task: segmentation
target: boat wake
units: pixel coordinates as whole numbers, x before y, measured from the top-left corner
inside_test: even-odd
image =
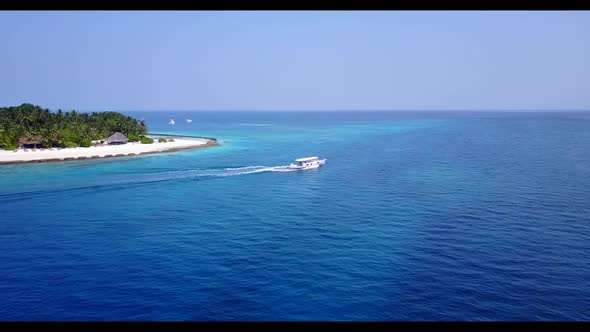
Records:
[[[44,185],[38,182],[35,189],[30,190],[20,187],[16,192],[0,192],[0,199],[21,199],[24,197],[28,197],[58,192],[89,190],[108,190],[123,186],[127,187],[131,185],[144,185],[159,182],[179,180],[187,180],[199,178],[205,178],[234,176],[268,172],[288,172],[297,171],[297,169],[291,169],[286,166],[245,166],[245,167],[210,169],[205,169],[183,170],[136,174],[130,177],[129,174],[123,175],[120,174],[107,176],[102,178],[88,181],[82,186],[72,186],[62,182],[58,184],[49,182]]]
[[[265,166],[246,166],[244,167],[229,168],[207,169],[179,170],[139,174],[135,174],[131,179],[126,176],[111,177],[110,182],[112,184],[119,184],[123,183],[130,184],[137,184],[154,182],[180,180],[206,177],[223,177],[244,175],[268,172],[288,172],[297,171],[297,169],[292,169],[287,166],[275,166],[271,167]],[[107,183],[106,181],[101,183]]]
[[[219,177],[243,175],[267,172],[288,172],[297,171],[297,169],[292,169],[287,166],[245,166],[245,167],[214,169],[193,170],[175,171],[160,173],[158,174],[164,177],[179,178],[202,177]]]

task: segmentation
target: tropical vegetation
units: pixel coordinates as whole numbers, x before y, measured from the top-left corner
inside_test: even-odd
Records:
[[[143,144],[150,144],[154,143],[154,139],[148,137],[142,136],[140,138],[140,142]]]
[[[0,107],[0,149],[14,150],[23,142],[37,141],[44,147],[60,146],[65,147],[90,146],[92,140],[103,140],[115,132],[122,132],[132,141],[146,141],[144,135],[148,134],[148,129],[144,121],[139,121],[129,116],[116,112],[98,112],[88,113],[72,111],[66,113],[59,109],[55,112],[30,104],[26,103],[19,106],[11,107]]]

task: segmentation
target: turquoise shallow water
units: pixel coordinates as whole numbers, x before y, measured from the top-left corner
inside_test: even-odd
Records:
[[[590,113],[395,112],[131,112],[137,118],[145,118],[152,131],[217,137],[223,146],[139,157],[44,164],[8,165],[0,168],[0,320],[529,320],[590,320]],[[279,167],[308,154],[328,158],[326,166],[312,171],[287,172]],[[175,126],[168,126],[169,117],[177,120]]]

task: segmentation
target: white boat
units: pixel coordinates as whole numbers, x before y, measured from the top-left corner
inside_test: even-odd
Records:
[[[170,119],[169,121],[169,125],[174,125],[175,123],[174,119]]]
[[[192,119],[186,119],[187,124],[188,123],[191,123],[192,121]]]
[[[288,168],[295,169],[310,169],[317,168],[320,166],[325,164],[326,160],[327,159],[319,159],[319,157],[307,157],[305,158],[296,159],[295,161],[296,162],[289,165]]]

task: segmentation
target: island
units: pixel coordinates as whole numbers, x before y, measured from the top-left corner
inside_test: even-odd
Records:
[[[0,164],[7,164],[75,160],[140,155],[145,154],[176,151],[184,149],[200,148],[218,145],[216,138],[206,137],[178,136],[164,134],[156,134],[150,135],[146,123],[142,120],[138,120],[118,112],[97,112],[89,113],[72,111],[66,112],[59,110],[55,112],[30,104],[23,104],[19,106],[0,108]]]

